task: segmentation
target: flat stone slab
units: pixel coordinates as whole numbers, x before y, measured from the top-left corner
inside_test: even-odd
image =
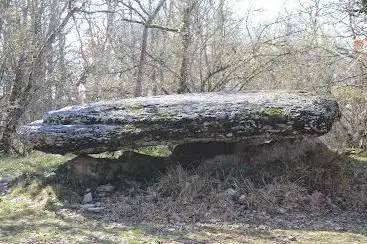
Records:
[[[143,146],[150,146],[166,144],[178,144],[217,141],[229,142],[292,138],[323,135],[331,129],[333,122],[339,119],[341,115],[337,102],[333,99],[305,92],[269,91],[251,91],[247,92],[231,92],[186,94],[136,98],[87,104],[82,106],[73,106],[54,111],[48,112],[42,120],[33,122],[20,128],[18,132],[25,142],[34,149],[46,152],[63,154],[67,153],[82,154],[98,153],[123,149],[132,149]]]

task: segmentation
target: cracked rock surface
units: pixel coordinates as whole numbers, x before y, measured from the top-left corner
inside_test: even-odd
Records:
[[[51,153],[59,153],[90,154],[108,151],[125,150],[143,146],[151,146],[167,144],[180,144],[217,141],[226,142],[251,141],[262,141],[323,135],[331,129],[332,125],[341,115],[337,102],[333,99],[306,92],[296,91],[249,91],[241,92],[199,93],[136,98],[87,104],[82,106],[73,106],[54,111],[48,112],[42,120],[36,121],[24,126],[19,129],[19,134],[33,149]]]

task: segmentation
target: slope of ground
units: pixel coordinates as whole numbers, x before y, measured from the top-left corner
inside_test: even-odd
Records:
[[[0,173],[2,193],[0,200],[0,243],[174,243],[367,243],[367,223],[365,189],[367,182],[367,158],[363,151],[350,152],[352,156],[319,150],[319,145],[306,146],[297,153],[287,144],[288,151],[292,150],[292,157],[277,147],[267,148],[267,159],[263,158],[263,154],[252,151],[251,163],[261,161],[261,164],[249,163],[249,155],[232,156],[222,156],[203,162],[198,168],[186,169],[178,165],[173,167],[152,182],[140,182],[132,180],[125,180],[116,185],[113,191],[99,192],[95,189],[81,189],[77,191],[62,184],[43,184],[43,178],[49,176],[57,166],[71,158],[37,153],[24,157],[17,157],[2,155],[0,159]],[[84,194],[89,191],[93,194],[92,209],[88,210],[82,202]],[[16,176],[17,180],[13,181],[11,189],[6,189],[6,182]],[[279,162],[275,165],[267,163],[269,158]],[[282,156],[288,157],[285,164]],[[300,163],[295,167],[294,161]]]

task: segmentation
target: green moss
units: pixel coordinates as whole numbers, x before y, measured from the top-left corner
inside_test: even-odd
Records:
[[[128,104],[126,107],[126,109],[130,112],[136,112],[142,108],[142,105],[139,103],[131,103],[133,104]]]
[[[163,110],[165,111],[160,111],[159,114],[160,117],[168,117],[169,115],[168,111],[167,111]]]
[[[259,111],[258,112],[259,115],[263,116],[276,117],[280,117],[284,116],[285,112],[283,108],[279,107],[274,107],[276,108],[266,108],[262,109]]]
[[[350,148],[346,150],[351,156],[353,158],[360,161],[367,162],[367,150],[365,149],[354,148]]]
[[[125,132],[129,133],[133,133],[136,129],[136,126],[132,124],[127,124],[126,126],[125,124],[124,130],[125,128]]]
[[[168,146],[162,145],[160,146],[153,146],[141,148],[138,149],[138,152],[152,156],[156,156],[165,157],[169,156],[171,153],[171,152]]]

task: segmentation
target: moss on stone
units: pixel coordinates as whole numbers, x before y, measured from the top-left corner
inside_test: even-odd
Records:
[[[280,117],[284,116],[285,112],[283,108],[279,107],[272,107],[270,108],[266,108],[262,109],[259,111],[258,112],[259,115],[263,116],[276,117]]]
[[[133,104],[128,104],[126,107],[126,109],[130,112],[136,112],[141,109],[142,109],[143,106],[139,103],[131,103]]]
[[[169,112],[165,110],[161,111],[158,113],[160,117],[168,117],[169,116]]]
[[[125,124],[124,130],[125,128],[125,132],[130,133],[134,132],[136,130],[136,126],[132,124],[127,124],[126,126]]]

